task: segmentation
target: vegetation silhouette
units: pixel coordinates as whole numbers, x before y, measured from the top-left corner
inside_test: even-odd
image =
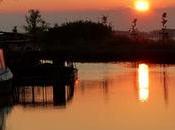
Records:
[[[24,29],[29,33],[34,34],[38,32],[45,31],[48,29],[48,24],[43,20],[39,10],[36,10],[33,9],[29,10],[27,15],[25,16],[27,25],[24,26]]]
[[[75,46],[80,47],[88,45],[90,46],[91,45],[95,46],[102,42],[106,39],[108,39],[113,36],[111,35],[113,34],[112,27],[108,25],[101,23],[97,23],[89,21],[77,21],[73,22],[65,23],[60,26],[56,25],[52,28],[49,28],[49,30],[43,33],[41,40],[42,39],[41,45],[45,45],[45,49],[55,49],[61,47],[65,47],[65,48],[69,46],[71,47]],[[52,47],[53,46],[55,47]]]
[[[157,31],[160,38],[158,40],[150,39],[148,35],[152,35],[147,33],[141,32],[137,29],[137,23],[138,19],[136,17],[131,23],[131,27],[129,31],[114,31],[110,24],[108,22],[108,17],[104,16],[101,17],[101,22],[94,22],[87,20],[82,20],[71,22],[64,23],[60,25],[56,24],[52,27],[49,27],[47,22],[43,20],[40,11],[31,9],[26,16],[26,23],[25,28],[28,34],[24,34],[30,41],[26,47],[30,45],[31,51],[38,51],[40,55],[44,55],[48,57],[57,57],[69,58],[77,60],[83,60],[85,61],[90,59],[95,60],[127,60],[134,59],[138,60],[142,59],[157,60],[162,60],[162,59],[171,61],[175,54],[175,42],[169,35],[161,35],[166,34],[168,30],[166,26],[167,20],[167,13],[163,13],[160,20],[162,24],[162,28]],[[30,59],[33,59],[32,55]],[[31,53],[34,55],[36,53]],[[15,37],[17,36],[15,33]],[[164,37],[166,36],[166,40]]]
[[[14,26],[14,28],[12,30],[13,33],[17,33],[18,32],[17,27],[18,26]]]

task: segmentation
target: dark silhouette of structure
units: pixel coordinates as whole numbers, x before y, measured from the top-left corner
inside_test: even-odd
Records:
[[[14,95],[15,103],[20,104],[25,106],[29,105],[34,106],[47,106],[48,104],[56,106],[65,106],[67,102],[68,102],[73,98],[74,88],[74,84],[77,78],[77,71],[76,71],[71,67],[65,67],[63,68],[60,64],[61,67],[51,64],[46,63],[45,65],[41,65],[37,67],[27,68],[29,69],[19,70],[15,71],[14,76],[15,76],[13,80],[14,86]],[[45,62],[47,61],[42,61]]]

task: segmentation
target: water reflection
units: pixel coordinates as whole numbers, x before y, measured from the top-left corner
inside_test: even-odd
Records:
[[[6,126],[5,123],[6,125],[6,120],[8,116],[8,115],[10,112],[12,108],[12,107],[5,106],[1,108],[0,109],[0,130],[6,130]]]
[[[139,87],[139,100],[143,102],[147,101],[149,97],[149,70],[148,65],[144,64],[139,64],[138,73],[138,77],[139,81],[138,79]]]
[[[0,85],[1,88],[0,93],[0,130],[5,130],[6,128],[6,120],[8,116],[9,113],[11,112],[13,104],[13,97],[12,86],[11,86],[12,84],[8,82],[9,83],[1,84]]]
[[[0,130],[6,130],[6,122],[7,118],[14,106],[22,106],[24,109],[29,108],[37,108],[35,107],[43,108],[54,107],[65,108],[68,103],[72,101],[74,94],[74,83],[72,80],[67,82],[61,82],[60,80],[56,81],[48,81],[43,80],[41,81],[33,80],[33,82],[20,81],[22,82],[16,84],[6,83],[2,85],[0,83],[0,87],[4,89],[0,89]]]
[[[60,129],[67,130],[74,129],[78,130],[83,129],[87,130],[92,129],[101,130],[112,129],[119,129],[126,130],[131,129],[138,130],[142,129],[146,130],[150,129],[151,130],[155,129],[162,130],[168,129],[169,130],[174,130],[175,126],[174,122],[175,118],[173,115],[175,115],[175,86],[174,88],[175,80],[175,66],[142,64],[133,63],[131,64],[94,64],[96,65],[83,64],[77,65],[79,72],[79,79],[75,87],[74,83],[70,82],[65,84],[58,81],[54,82],[41,82],[34,81],[31,83],[23,83],[17,84],[13,90],[13,95],[11,94],[1,98],[2,95],[0,93],[0,117],[0,130],[40,130]],[[139,103],[141,102],[148,102],[146,103]]]
[[[167,79],[168,77],[166,67],[168,66],[164,64],[162,66],[163,70],[162,74],[163,72],[163,84],[164,88],[163,86],[164,90],[164,99],[166,104],[168,104],[168,86]]]
[[[18,104],[22,105],[26,107],[26,106],[30,106],[34,107],[39,106],[45,107],[50,106],[62,106],[62,107],[66,106],[67,103],[72,100],[74,93],[74,83],[72,82],[68,84],[66,84],[59,82],[57,83],[56,81],[56,83],[40,85],[31,85],[27,84],[24,86],[16,86],[15,88],[14,95],[15,103]]]

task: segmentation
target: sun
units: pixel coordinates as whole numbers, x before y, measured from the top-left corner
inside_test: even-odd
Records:
[[[134,4],[136,10],[141,12],[145,12],[150,10],[150,4],[148,0],[136,0]]]

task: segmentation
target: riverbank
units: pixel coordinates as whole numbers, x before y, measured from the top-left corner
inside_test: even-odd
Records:
[[[81,52],[73,51],[34,51],[22,53],[20,52],[11,53],[7,55],[8,60],[7,60],[10,65],[13,58],[13,62],[16,62],[15,58],[16,59],[18,59],[18,63],[23,63],[25,58],[28,62],[28,63],[32,64],[33,60],[46,59],[52,60],[55,61],[63,61],[82,62],[128,62],[143,62],[147,63],[164,64],[175,64],[175,51],[173,50],[148,50],[144,49],[146,50],[134,50],[127,52],[129,51],[115,51],[101,52],[103,51],[96,53],[98,52],[88,51]]]
[[[154,41],[147,37],[145,37],[139,33],[134,37],[128,34],[124,35],[115,34],[111,27],[108,25],[100,23],[94,23],[90,21],[75,21],[77,22],[72,22],[50,28],[46,31],[35,33],[22,34],[18,35],[18,33],[6,34],[0,35],[4,40],[0,43],[4,43],[4,47],[6,51],[7,58],[9,62],[7,63],[11,64],[11,60],[21,63],[27,62],[28,63],[34,63],[33,60],[48,59],[56,61],[63,61],[67,60],[75,62],[106,62],[129,61],[140,61],[147,62],[171,64],[175,63],[175,41],[170,38]]]

